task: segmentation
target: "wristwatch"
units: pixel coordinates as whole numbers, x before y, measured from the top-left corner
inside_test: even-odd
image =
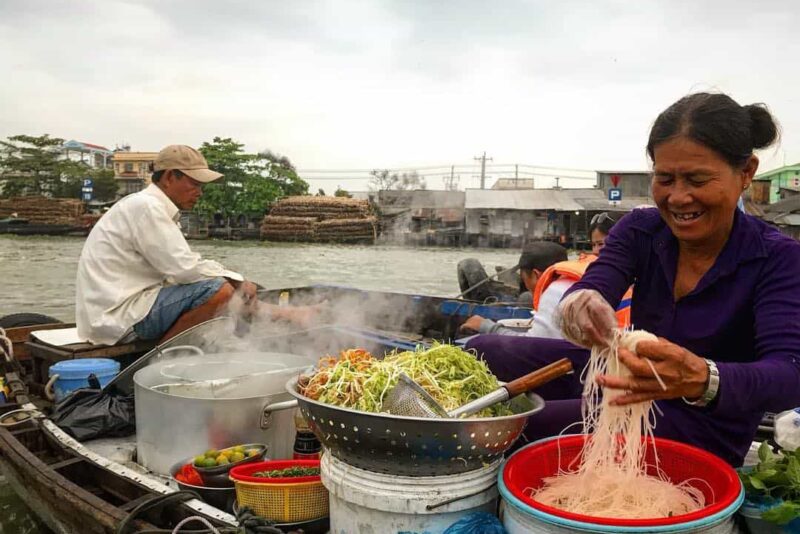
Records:
[[[715,362],[709,359],[705,359],[708,370],[708,375],[705,390],[701,397],[695,400],[689,400],[685,397],[683,397],[684,402],[690,405],[700,407],[704,407],[711,403],[716,397],[718,393],[720,380],[719,375],[719,371]]]

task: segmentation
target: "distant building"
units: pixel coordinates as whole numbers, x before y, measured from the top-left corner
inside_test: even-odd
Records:
[[[651,173],[647,171],[616,171],[604,170],[602,171],[596,171],[597,178],[596,187],[607,194],[609,188],[616,187],[622,191],[623,200],[627,197],[643,197],[648,198],[652,197],[651,184]],[[616,176],[618,186],[614,186],[613,183]]]
[[[534,178],[524,178],[520,179],[514,178],[500,178],[492,185],[491,189],[498,190],[534,189]]]
[[[110,167],[112,158],[114,152],[103,146],[72,140],[65,142],[62,146],[62,152],[66,159],[86,164],[89,167],[94,169]]]
[[[780,193],[781,189],[793,188],[794,189],[800,188],[800,163],[792,165],[785,166],[763,173],[755,177],[754,181],[761,182],[765,181],[770,183],[770,189],[769,203],[775,203],[782,199]]]
[[[119,191],[122,196],[140,191],[145,187],[151,183],[152,166],[158,154],[157,152],[133,152],[125,150],[115,151],[112,158],[114,169],[114,175],[119,184]]]
[[[494,190],[466,189],[465,216],[466,238],[468,244],[480,246],[503,246],[518,247],[528,241],[539,239],[555,240],[566,244],[574,239],[575,235],[586,229],[586,214],[583,205],[575,199],[580,198],[595,198],[602,201],[603,192],[595,189],[564,189]]]
[[[401,241],[407,244],[428,245],[446,245],[451,246],[460,245],[464,231],[464,215],[465,193],[461,191],[447,191],[425,190],[401,191],[390,190],[378,192],[375,202],[381,217],[382,237],[390,241]]]
[[[763,219],[777,226],[783,233],[796,239],[800,239],[800,196],[796,196],[767,205],[764,209]]]

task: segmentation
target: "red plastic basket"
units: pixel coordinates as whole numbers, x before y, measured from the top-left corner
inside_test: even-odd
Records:
[[[280,477],[274,478],[258,477],[250,476],[256,472],[283,469],[294,467],[311,467],[320,468],[320,460],[273,460],[238,466],[230,470],[230,479],[246,482],[266,484],[281,484],[294,483],[315,482],[321,480],[321,475],[315,475],[300,477]]]
[[[721,511],[732,504],[739,496],[741,489],[740,481],[734,469],[721,459],[710,453],[695,447],[667,439],[655,438],[655,445],[658,456],[658,468],[675,484],[686,481],[703,492],[707,505],[695,512],[665,518],[643,519],[626,519],[595,517],[567,512],[538,502],[525,490],[541,488],[544,478],[554,476],[561,470],[575,470],[586,439],[585,435],[563,437],[527,446],[509,457],[503,469],[503,481],[506,487],[516,498],[535,509],[561,518],[593,524],[631,527],[651,527],[684,523],[705,518]],[[650,441],[646,454],[649,474],[656,475],[654,450]]]
[[[255,477],[251,475],[258,471],[280,469],[291,467],[320,467],[320,460],[283,460],[241,465],[230,470],[230,477],[234,482],[239,506],[247,506],[260,516],[280,522],[293,523],[317,519],[327,516],[329,512],[329,496],[319,476],[273,478]]]

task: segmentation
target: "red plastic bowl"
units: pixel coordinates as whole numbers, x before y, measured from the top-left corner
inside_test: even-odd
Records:
[[[596,517],[573,513],[542,504],[530,496],[526,489],[539,489],[543,484],[543,479],[555,475],[561,470],[574,470],[577,464],[572,462],[581,454],[586,438],[585,434],[559,438],[531,445],[520,450],[509,457],[503,469],[503,482],[512,495],[531,507],[554,516],[579,522],[626,527],[649,527],[671,525],[702,519],[719,512],[731,505],[740,496],[741,484],[735,470],[723,460],[706,451],[683,443],[661,438],[655,438],[660,470],[672,482],[678,484],[685,481],[703,492],[707,505],[701,509],[690,513],[663,518],[643,519],[627,519]],[[652,441],[645,454],[649,474],[656,475]]]
[[[273,460],[256,463],[247,464],[235,467],[230,472],[230,478],[234,480],[245,482],[267,484],[281,484],[294,483],[315,482],[320,480],[321,476],[317,475],[298,477],[283,477],[277,478],[255,477],[251,475],[255,472],[289,468],[292,467],[311,467],[320,468],[320,460]]]

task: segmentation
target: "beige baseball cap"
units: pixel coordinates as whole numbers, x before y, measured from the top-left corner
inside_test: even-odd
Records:
[[[185,145],[169,145],[161,150],[155,160],[154,165],[154,171],[171,170],[178,170],[189,176],[198,182],[207,183],[221,178],[223,174],[209,170],[207,162],[203,155],[193,148]]]

